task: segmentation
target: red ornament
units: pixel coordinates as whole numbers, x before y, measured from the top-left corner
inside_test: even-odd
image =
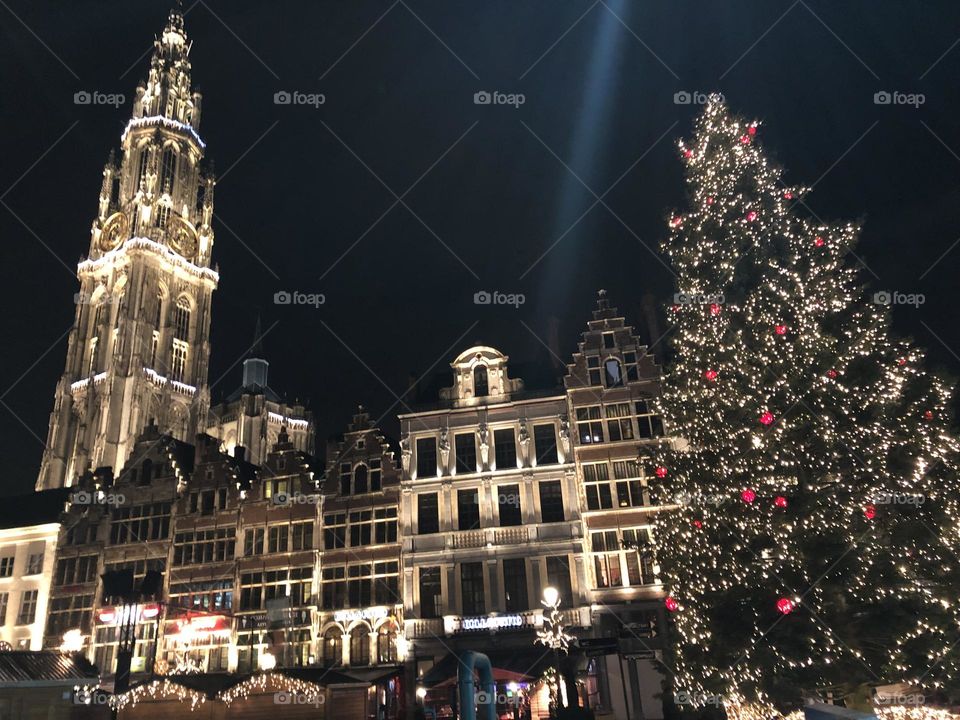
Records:
[[[718,376],[718,372],[714,370],[709,369],[704,372],[704,377],[709,381],[715,381]]]
[[[789,614],[795,609],[795,603],[790,599],[785,597],[781,597],[776,604],[777,610],[784,615]]]
[[[934,419],[934,413],[930,410],[928,410],[924,412],[924,416],[925,420],[930,421]]]
[[[748,129],[748,134],[753,137],[756,133],[756,126],[750,126]]]
[[[679,312],[681,308],[682,307],[678,304],[674,304],[671,308],[673,312]]]
[[[663,466],[659,466],[655,468],[655,473],[658,478],[665,478],[668,473],[667,468]]]
[[[757,218],[757,214],[755,211],[751,211],[747,213],[746,217],[747,221],[751,222],[755,220]]]
[[[784,496],[776,496],[774,503],[777,508],[786,508],[788,504],[787,498]]]
[[[782,336],[786,334],[788,329],[786,325],[779,324],[775,326],[775,333]]]
[[[864,513],[867,519],[870,520],[874,519],[876,515],[876,508],[874,504],[869,504],[864,507]]]
[[[670,227],[676,228],[680,226],[682,222],[682,218],[678,216],[675,216],[670,219],[669,223]]]
[[[710,311],[711,315],[715,316],[719,315],[721,311],[721,305],[714,303],[710,305]]]
[[[783,197],[788,200],[789,200],[793,199],[793,195],[791,191],[788,191],[784,192]]]
[[[756,497],[756,493],[751,489],[749,488],[741,492],[741,499],[744,503],[751,504],[755,501]]]
[[[904,366],[908,363],[907,358],[903,357],[902,357],[898,359],[898,365],[900,366]]]
[[[712,196],[708,196],[706,199],[706,203],[707,205],[711,205],[714,203],[714,199]]]
[[[702,520],[696,519],[691,523],[698,529],[701,529],[703,526]]]
[[[683,154],[685,158],[691,158],[693,155],[693,151],[689,149],[685,149]]]
[[[773,414],[768,411],[762,414],[759,419],[760,423],[766,426],[771,425],[775,419]]]
[[[665,600],[665,605],[668,611],[672,612],[676,612],[679,608],[679,604],[676,599],[669,595]]]
[[[837,371],[833,369],[831,369],[826,372],[827,377],[831,379],[835,379],[838,375]]]
[[[814,245],[819,248],[824,246],[825,242],[823,238],[819,236],[817,236],[814,241]]]
[[[743,135],[745,136],[741,136],[740,141],[743,145],[749,144],[751,139],[749,135]]]

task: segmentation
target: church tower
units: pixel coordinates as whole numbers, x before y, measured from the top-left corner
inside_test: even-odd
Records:
[[[218,273],[211,265],[214,179],[200,169],[206,147],[198,134],[201,106],[200,93],[192,92],[188,43],[181,12],[172,11],[154,50],[147,80],[137,88],[132,115],[122,135],[119,162],[112,151],[106,164],[87,257],[79,263],[75,321],[70,334],[64,373],[58,382],[37,489],[67,486],[88,467],[112,466],[117,476],[142,429],[152,422],[176,438],[192,442],[195,433],[204,429],[209,408],[208,367],[212,292],[218,285]]]

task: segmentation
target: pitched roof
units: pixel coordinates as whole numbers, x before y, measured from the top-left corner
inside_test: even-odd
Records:
[[[48,650],[46,651],[12,651],[0,652],[0,686],[23,683],[54,683],[73,683],[78,680],[99,680],[98,670],[80,655],[68,655]]]

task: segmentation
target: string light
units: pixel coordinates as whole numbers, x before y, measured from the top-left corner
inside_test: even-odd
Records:
[[[263,672],[255,674],[236,685],[219,693],[216,697],[228,705],[237,700],[246,700],[251,694],[265,692],[268,687],[278,692],[284,692],[303,697],[315,699],[318,703],[323,701],[319,699],[325,697],[325,688],[315,683],[290,677],[279,672]]]
[[[160,700],[172,697],[181,702],[190,701],[191,712],[207,701],[205,694],[166,679],[162,679],[136,686],[124,693],[112,696],[109,701],[110,706],[119,711],[128,706],[133,707],[139,702],[150,700]]]

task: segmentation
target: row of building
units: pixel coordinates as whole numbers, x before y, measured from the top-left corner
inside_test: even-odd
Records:
[[[57,388],[35,496],[10,502],[0,517],[0,638],[14,653],[61,648],[84,656],[100,670],[103,687],[139,698],[161,678],[203,678],[210,697],[263,670],[281,670],[297,681],[337,686],[337,717],[409,718],[421,706],[435,717],[452,717],[459,656],[468,649],[487,653],[505,693],[532,715],[546,715],[545,674],[559,664],[567,703],[589,706],[617,718],[660,717],[660,657],[665,620],[652,547],[651,452],[665,430],[651,403],[657,392],[658,370],[649,352],[603,294],[561,382],[545,390],[526,389],[522,378],[511,377],[506,356],[490,346],[469,347],[452,361],[452,382],[429,405],[400,414],[401,437],[391,443],[361,407],[322,461],[316,452],[313,419],[301,404],[287,402],[270,388],[263,350],[256,346],[244,362],[242,386],[222,404],[211,408],[208,381],[212,294],[220,279],[212,260],[214,179],[201,168],[206,146],[199,134],[201,99],[191,85],[190,49],[180,12],[175,10],[157,39],[147,78],[137,89],[130,120],[105,167],[87,257],[79,263],[75,319]],[[556,589],[565,630],[578,641],[563,659],[534,640],[544,625],[544,590]]]

